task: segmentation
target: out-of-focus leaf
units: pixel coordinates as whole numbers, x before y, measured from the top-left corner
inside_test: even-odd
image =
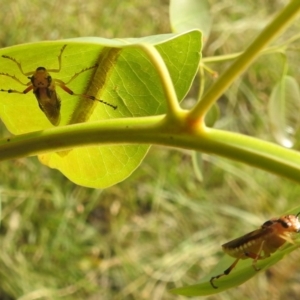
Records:
[[[209,4],[207,0],[171,0],[170,7],[170,18],[172,30],[175,32],[183,32],[192,29],[197,29],[201,30],[203,34],[203,38],[204,42],[207,40],[210,33],[212,23]]]
[[[193,151],[192,155],[192,159],[193,167],[195,175],[199,182],[203,182],[202,167],[203,162],[202,157],[202,153],[195,151]]]
[[[300,96],[299,87],[297,81],[293,77],[289,76],[284,76],[280,82],[274,87],[269,101],[268,110],[269,120],[271,132],[277,142],[283,146],[289,148],[293,147],[294,143],[294,138],[295,132],[299,129],[300,119]]]
[[[212,127],[219,118],[220,114],[219,106],[216,104],[214,104],[208,112],[205,117],[205,122],[206,126],[211,127]]]

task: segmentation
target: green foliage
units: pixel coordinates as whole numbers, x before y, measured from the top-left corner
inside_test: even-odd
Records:
[[[175,82],[175,90],[177,97],[181,100],[187,92],[199,66],[201,43],[201,36],[199,32],[195,31],[183,35],[165,35],[139,39],[107,40],[102,38],[74,39],[70,41],[29,44],[3,49],[0,54],[12,57],[22,64],[23,71],[27,73],[35,70],[34,65],[41,65],[52,70],[57,62],[57,55],[53,55],[53,60],[43,61],[45,56],[50,58],[52,53],[58,54],[63,45],[67,45],[62,57],[62,69],[58,75],[61,80],[70,77],[84,69],[98,64],[98,68],[94,72],[92,77],[88,78],[86,72],[77,77],[68,87],[80,94],[94,95],[99,99],[103,99],[107,102],[118,106],[117,111],[99,102],[66,94],[61,95],[62,99],[61,120],[60,125],[64,125],[84,122],[87,123],[115,118],[128,118],[162,114],[167,110],[160,81],[153,66],[144,54],[143,49],[139,49],[133,45],[141,43],[156,45],[158,51],[163,58],[173,82]],[[125,145],[115,146],[104,146],[86,147],[67,151],[40,155],[40,160],[45,164],[53,168],[57,168],[75,183],[95,188],[106,187],[123,180],[134,171],[146,154],[148,147],[140,145],[134,146]],[[0,114],[8,129],[16,135],[54,127],[39,108],[31,92],[23,96],[16,93],[7,93],[1,97]],[[10,77],[2,75],[0,79],[0,85],[15,90],[20,90],[20,83]],[[5,74],[18,73],[18,66],[11,61],[2,57],[3,63],[2,67]],[[128,124],[125,120],[122,125],[125,129]],[[84,84],[88,81],[89,85],[85,89]],[[23,58],[25,52],[31,54]],[[85,132],[86,137],[91,135]]]
[[[211,16],[209,10],[209,5],[208,1],[204,0],[200,1],[194,0],[170,0],[170,20],[173,32],[184,32],[188,30],[194,29],[196,28],[201,29],[203,36],[203,40],[206,41],[209,35],[211,28],[211,22],[212,24]]]
[[[300,97],[299,86],[295,78],[288,76],[283,76],[282,80],[275,86],[270,97],[269,106],[269,114],[270,126],[273,133],[274,137],[278,143],[288,148],[292,147],[295,143],[294,137],[295,133],[294,131],[300,128],[300,121],[298,113],[300,109],[300,103],[299,101]]]

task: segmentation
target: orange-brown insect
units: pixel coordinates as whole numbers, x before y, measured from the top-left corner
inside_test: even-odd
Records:
[[[267,221],[258,229],[222,245],[223,251],[236,259],[229,268],[225,270],[223,274],[220,274],[211,278],[210,282],[213,288],[218,288],[214,283],[215,280],[223,276],[228,275],[237,264],[240,259],[253,258],[252,266],[257,272],[259,269],[256,265],[257,261],[267,258],[287,241],[292,243],[291,234],[300,232],[300,223],[298,217],[300,213],[296,215],[288,215],[278,218],[274,218]]]
[[[84,94],[76,94],[66,86],[75,79],[79,75],[84,72],[99,66],[97,64],[91,67],[86,68],[77,73],[75,73],[71,79],[66,83],[61,80],[52,78],[49,72],[59,73],[61,69],[61,58],[64,51],[67,45],[64,45],[62,48],[58,57],[58,61],[59,65],[58,69],[48,69],[48,70],[44,67],[38,67],[35,71],[24,73],[20,62],[13,58],[5,55],[1,56],[12,61],[16,64],[23,75],[29,77],[27,78],[31,80],[25,84],[16,77],[12,75],[5,73],[0,73],[0,75],[8,76],[23,85],[28,87],[23,91],[19,91],[11,89],[6,90],[2,89],[0,91],[3,92],[25,94],[32,90],[38,102],[39,107],[44,113],[50,122],[55,126],[59,124],[60,120],[60,112],[61,102],[59,97],[56,91],[56,85],[63,89],[66,92],[71,95],[78,96],[103,103],[115,109],[118,107],[99,99],[98,99],[93,96]]]

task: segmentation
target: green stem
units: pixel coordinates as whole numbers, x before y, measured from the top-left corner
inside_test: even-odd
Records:
[[[155,47],[149,44],[138,44],[134,45],[130,45],[129,47],[134,48],[139,48],[143,50],[147,55],[154,66],[160,78],[166,99],[167,108],[169,109],[167,113],[169,117],[176,116],[181,109],[179,104],[174,86],[168,70],[165,63],[160,54]]]
[[[68,150],[77,147],[108,144],[153,144],[176,147],[195,150],[225,157],[242,162],[291,179],[300,182],[300,153],[295,151],[283,148],[277,145],[244,135],[214,129],[202,128],[186,133],[184,121],[180,120],[176,123],[165,116],[154,116],[156,117],[133,118],[98,121],[100,122],[78,124],[60,127],[33,133],[22,135],[6,140],[0,141],[0,156],[1,160],[9,159],[27,156],[38,155],[46,152]],[[180,118],[184,119],[188,113],[180,115]]]
[[[233,82],[252,62],[268,44],[280,34],[296,17],[300,9],[300,4],[299,0],[292,0],[277,16],[261,33],[247,49],[243,54],[239,56],[235,62],[225,71],[211,87],[201,100],[191,111],[188,118],[193,122],[198,120],[206,114],[210,108],[227,89]]]

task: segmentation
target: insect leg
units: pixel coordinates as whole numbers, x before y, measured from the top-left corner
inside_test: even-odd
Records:
[[[16,60],[15,58],[9,56],[3,55],[2,56],[2,57],[8,59],[12,61],[16,64],[23,75],[26,76],[33,74],[35,72],[31,72],[25,73],[22,68],[21,63]],[[7,74],[1,73],[2,75],[6,75],[12,77],[12,78],[15,77]],[[17,81],[19,80],[17,79],[16,79]]]
[[[61,49],[60,54],[58,56],[58,61],[59,65],[58,69],[47,69],[48,72],[52,72],[59,73],[61,69],[61,58],[64,51],[67,45],[64,45]]]
[[[9,89],[8,90],[2,89],[0,91],[2,92],[13,93],[26,94],[33,89],[33,85],[31,85],[24,90],[25,91],[20,91]]]
[[[33,89],[33,85],[32,87],[31,82],[29,82],[26,84],[22,82],[16,77],[13,75],[12,75],[5,73],[0,73],[0,75],[6,76],[11,78],[21,84],[21,85],[28,86],[24,91],[19,91],[10,89],[6,90],[4,89],[0,89],[0,92],[17,93],[21,94],[25,94],[32,90]]]
[[[115,106],[102,100],[90,95],[83,94],[79,94],[75,93],[70,89],[69,89],[63,81],[56,79],[54,79],[55,83],[66,92],[71,95],[82,97],[88,99],[95,101],[97,101],[109,106],[116,110],[117,106]]]
[[[84,69],[79,72],[75,73],[70,80],[63,84],[67,85],[71,82],[79,75],[84,72],[94,68],[98,67],[98,64],[95,65],[90,67],[88,67]]]
[[[265,240],[264,242],[263,240],[260,246],[259,250],[257,254],[255,253],[247,252],[243,253],[246,254],[244,255],[253,259],[252,264],[252,265],[255,270],[255,271],[259,271],[261,269],[256,266],[257,260],[265,258],[267,256],[261,256],[261,254]]]
[[[16,76],[8,74],[9,73],[1,73],[0,71],[0,75],[6,76],[11,78],[16,81],[22,85],[27,86],[31,84],[31,82],[27,83],[26,84],[20,81]]]
[[[231,264],[229,268],[225,270],[223,274],[220,274],[216,276],[213,276],[210,280],[210,284],[211,284],[213,288],[217,289],[218,288],[215,284],[214,286],[214,280],[226,275],[228,275],[237,264],[240,259],[240,257],[238,258]]]

